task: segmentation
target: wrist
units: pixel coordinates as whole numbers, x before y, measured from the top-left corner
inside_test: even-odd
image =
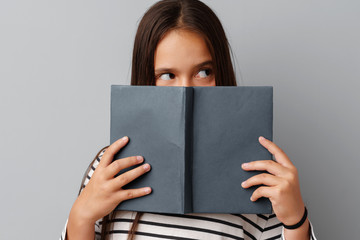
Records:
[[[305,206],[304,207],[304,212],[302,217],[297,223],[290,225],[285,224],[283,223],[284,228],[294,230],[292,229],[296,229],[302,226],[307,219],[307,210]]]
[[[308,240],[310,239],[310,224],[307,215],[307,210],[305,206],[304,205],[303,212],[301,218],[297,222],[290,225],[283,223],[284,236],[286,240],[290,240],[294,239],[299,240],[301,239]]]
[[[296,229],[289,229],[283,228],[283,231],[284,239],[289,240],[309,240],[310,238],[310,223],[307,217],[303,225]]]
[[[66,239],[69,240],[75,240],[73,239],[83,240],[94,239],[95,235],[95,222],[90,219],[86,218],[82,216],[78,213],[76,208],[73,207],[70,212],[67,226],[67,230]]]
[[[304,203],[300,203],[302,204],[298,205],[296,209],[290,214],[286,217],[283,217],[282,219],[278,219],[282,222],[283,225],[294,225],[298,223],[303,217],[305,208],[305,204]]]
[[[73,206],[70,211],[69,217],[69,221],[76,222],[77,225],[91,225],[95,224],[96,220],[94,220],[88,213],[90,212],[82,209],[84,208],[79,207],[82,205],[80,205],[75,201],[74,205]]]

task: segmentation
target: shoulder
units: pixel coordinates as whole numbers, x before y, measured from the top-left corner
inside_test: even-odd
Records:
[[[101,160],[101,159],[105,152],[108,147],[108,145],[100,150],[99,151],[96,155],[92,161],[89,165],[84,174],[82,181],[81,187],[79,193],[79,195],[82,190],[87,184],[91,178],[91,177],[99,164]]]
[[[88,176],[90,173],[90,178],[93,172],[94,172],[96,168],[99,164],[108,146],[103,148],[96,154],[96,155],[92,162],[90,164],[88,168]]]

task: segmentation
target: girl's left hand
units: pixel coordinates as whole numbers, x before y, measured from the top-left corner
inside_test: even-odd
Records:
[[[292,225],[297,223],[302,218],[304,211],[304,203],[301,195],[298,177],[298,173],[296,168],[292,163],[287,155],[273,142],[263,137],[259,137],[260,144],[266,148],[275,157],[276,161],[270,160],[261,160],[242,164],[242,168],[247,171],[252,171],[257,170],[262,171],[266,171],[269,173],[263,173],[253,176],[242,183],[242,187],[247,188],[256,185],[265,185],[258,188],[254,191],[251,197],[251,201],[255,201],[261,197],[266,197],[271,201],[274,212],[279,220],[286,225]]]

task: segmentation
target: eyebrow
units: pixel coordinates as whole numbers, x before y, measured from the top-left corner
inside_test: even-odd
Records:
[[[213,65],[213,61],[212,60],[209,60],[205,61],[201,63],[196,65],[194,68],[200,68],[207,65]],[[160,69],[155,69],[155,72],[170,72],[174,70],[174,68],[158,68]]]

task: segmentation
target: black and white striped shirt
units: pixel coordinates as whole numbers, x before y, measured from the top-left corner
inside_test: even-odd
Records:
[[[280,239],[285,240],[284,235],[284,230],[282,225],[274,214],[190,214],[180,215],[176,214],[144,213],[140,219],[135,238],[136,240],[153,239],[179,239],[186,240],[195,239],[218,240],[242,239],[247,240],[263,240]],[[117,211],[113,223],[113,227],[110,232],[110,239],[127,239],[129,230],[137,212],[125,211]],[[103,150],[95,161],[87,174],[83,187],[88,183],[93,173],[98,165],[105,150]],[[95,239],[100,239],[101,225],[103,219],[99,219],[95,224]],[[61,235],[60,240],[65,239],[67,224],[67,220],[65,226]],[[311,230],[311,240],[316,240],[311,223],[310,222]]]

